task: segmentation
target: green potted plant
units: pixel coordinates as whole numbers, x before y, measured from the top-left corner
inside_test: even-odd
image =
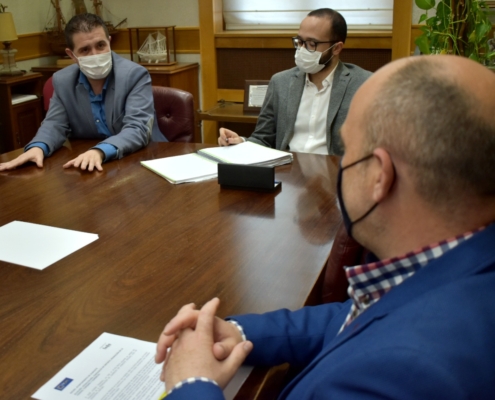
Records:
[[[489,19],[489,9],[485,1],[479,0],[441,0],[436,4],[435,0],[415,0],[416,5],[425,12],[420,16],[419,23],[426,23],[421,28],[422,34],[414,41],[423,54],[451,54],[464,56],[486,65],[490,65],[495,56],[495,51],[490,50],[489,39],[492,25]],[[435,15],[429,15],[428,10],[435,10]]]

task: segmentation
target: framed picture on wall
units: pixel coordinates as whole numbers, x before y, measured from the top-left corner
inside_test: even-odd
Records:
[[[265,97],[267,91],[269,80],[245,80],[244,100],[244,104],[243,111],[246,113],[259,113]]]

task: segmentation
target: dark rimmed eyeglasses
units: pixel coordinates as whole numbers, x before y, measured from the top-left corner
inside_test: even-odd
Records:
[[[318,44],[323,43],[336,43],[336,41],[327,41],[303,40],[297,37],[293,37],[292,39],[294,48],[297,49],[301,48],[303,46],[310,52],[315,52],[318,45]]]

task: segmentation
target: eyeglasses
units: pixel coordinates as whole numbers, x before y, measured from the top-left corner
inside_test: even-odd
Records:
[[[310,52],[315,52],[318,45],[318,44],[323,43],[336,43],[336,41],[320,41],[322,42],[312,40],[308,40],[306,41],[301,39],[297,37],[293,37],[292,39],[294,48],[298,49],[303,46]]]

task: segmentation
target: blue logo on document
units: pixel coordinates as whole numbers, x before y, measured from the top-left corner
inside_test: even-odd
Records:
[[[55,387],[55,389],[61,391],[67,387],[73,380],[74,379],[66,378],[64,380]]]

